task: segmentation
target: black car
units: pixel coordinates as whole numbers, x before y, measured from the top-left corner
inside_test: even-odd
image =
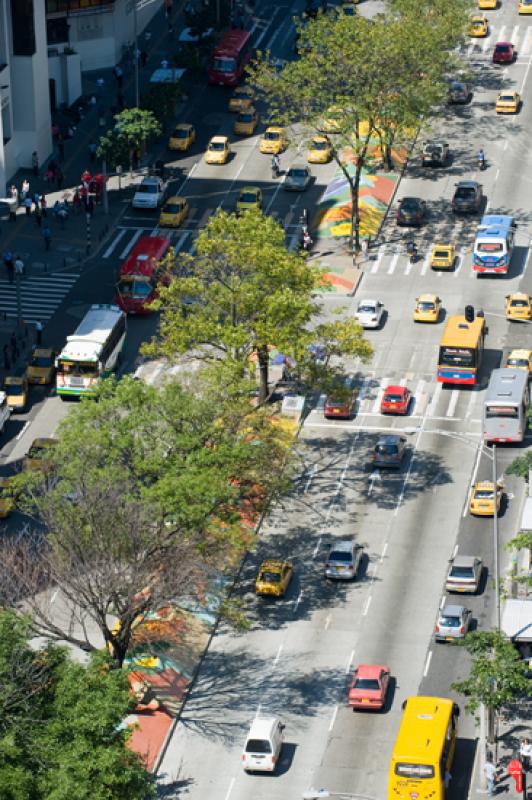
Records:
[[[421,226],[426,216],[426,203],[421,199],[413,197],[405,197],[400,200],[399,206],[396,217],[397,225],[412,226]]]
[[[452,201],[452,209],[454,213],[476,213],[480,211],[482,200],[482,186],[475,181],[460,181],[456,186]]]
[[[447,164],[449,157],[449,145],[443,141],[435,140],[424,142],[422,154],[422,166],[444,166]]]
[[[467,104],[470,98],[471,92],[467,83],[460,81],[454,81],[450,84],[449,91],[449,104]]]

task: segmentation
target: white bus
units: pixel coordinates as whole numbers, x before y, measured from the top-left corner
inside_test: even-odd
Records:
[[[528,372],[521,369],[501,368],[492,371],[483,406],[483,437],[486,442],[519,442],[523,441],[527,425],[527,418],[526,414],[529,403]]]
[[[59,396],[79,396],[93,393],[98,381],[112,372],[116,367],[125,345],[126,337],[126,314],[114,305],[92,305],[74,333],[68,337],[62,351],[56,359],[56,391]]]

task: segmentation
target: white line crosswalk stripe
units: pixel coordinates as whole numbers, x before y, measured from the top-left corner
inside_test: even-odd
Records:
[[[38,320],[45,321],[50,319],[62,302],[64,298],[79,278],[79,274],[69,273],[57,273],[35,277],[24,277],[20,283],[20,292],[22,319],[26,322],[32,323]],[[0,280],[0,311],[11,317],[17,317],[17,303],[16,286],[5,280]]]

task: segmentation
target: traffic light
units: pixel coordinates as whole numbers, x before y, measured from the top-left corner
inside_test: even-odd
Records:
[[[468,323],[472,323],[473,322],[475,318],[475,314],[474,307],[471,305],[467,305],[465,308],[465,318]]]

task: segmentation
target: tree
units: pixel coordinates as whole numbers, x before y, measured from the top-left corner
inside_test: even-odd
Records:
[[[101,800],[147,800],[155,795],[153,778],[143,767],[138,757],[126,747],[131,731],[122,723],[133,706],[126,672],[111,670],[101,654],[85,666],[73,663],[65,650],[52,645],[39,650],[30,647],[31,624],[28,618],[18,616],[13,612],[2,610],[0,616],[0,707],[3,713],[0,719],[0,783],[4,800],[69,800],[73,797]]]
[[[269,357],[272,346],[302,367],[309,363],[309,345],[316,340],[328,340],[336,354],[351,354],[367,360],[373,351],[353,319],[317,324],[316,319],[321,307],[314,294],[323,283],[323,271],[310,264],[300,255],[286,251],[284,230],[278,223],[258,211],[249,211],[241,215],[218,211],[196,239],[196,251],[193,257],[179,254],[178,275],[172,263],[168,271],[175,274],[167,288],[162,289],[157,306],[161,311],[159,338],[144,348],[149,355],[162,354],[171,360],[184,353],[192,351],[196,357],[207,361],[228,361],[238,366],[242,378],[257,366],[260,377],[260,399],[264,401],[269,392]]]
[[[254,540],[243,511],[251,501],[257,514],[279,486],[287,447],[265,415],[246,420],[249,404],[239,406],[213,394],[203,397],[200,391],[188,392],[174,381],[157,390],[131,378],[104,382],[94,401],[83,402],[63,423],[47,469],[19,475],[21,504],[42,523],[17,541],[3,540],[0,549],[3,571],[0,601],[10,606],[24,599],[32,613],[35,632],[92,651],[106,644],[117,667],[123,664],[135,626],[150,611],[204,589],[212,570],[230,570]],[[66,610],[62,616],[57,613],[58,605]]]
[[[506,469],[506,474],[524,478],[528,483],[530,472],[532,469],[532,451],[529,450],[522,455],[515,458]],[[530,420],[532,417],[532,406],[527,411],[527,416]]]
[[[298,47],[300,59],[287,62],[279,72],[277,60],[262,52],[250,69],[250,81],[269,106],[271,118],[291,129],[293,138],[300,142],[317,133],[332,131],[332,156],[345,178],[351,194],[352,246],[358,251],[360,244],[360,205],[359,190],[362,170],[374,160],[376,147],[372,144],[376,139],[381,143],[377,150],[391,168],[391,145],[412,137],[413,129],[440,104],[446,93],[445,77],[456,61],[452,51],[461,40],[466,23],[466,1],[460,0],[430,2],[424,0],[414,6],[406,0],[370,20],[360,16],[319,14],[317,20],[298,26]],[[451,17],[455,27],[448,25]]]
[[[115,126],[100,139],[97,150],[97,157],[105,159],[110,164],[122,163],[116,160],[127,154],[131,172],[135,151],[142,151],[150,140],[161,134],[162,128],[155,114],[151,111],[138,108],[131,108],[122,111],[114,117],[115,121]]]
[[[530,554],[532,550],[532,533],[528,531],[521,531],[505,545],[506,549],[512,551],[528,550]],[[512,580],[529,587],[532,587],[532,575],[528,569],[524,573],[513,575]]]
[[[528,676],[528,665],[520,659],[519,654],[510,641],[499,631],[474,631],[465,637],[463,645],[472,657],[471,673],[466,680],[454,683],[451,688],[461,693],[467,698],[466,709],[473,714],[481,704],[487,708],[489,721],[488,739],[494,742],[495,730],[495,715],[504,705],[521,696],[528,696],[532,688],[532,682]]]
[[[141,102],[143,109],[151,112],[158,120],[166,120],[170,118],[175,118],[176,110],[176,103],[181,99],[183,92],[179,84],[174,83],[168,84],[160,84],[152,86],[146,94],[142,95]]]

